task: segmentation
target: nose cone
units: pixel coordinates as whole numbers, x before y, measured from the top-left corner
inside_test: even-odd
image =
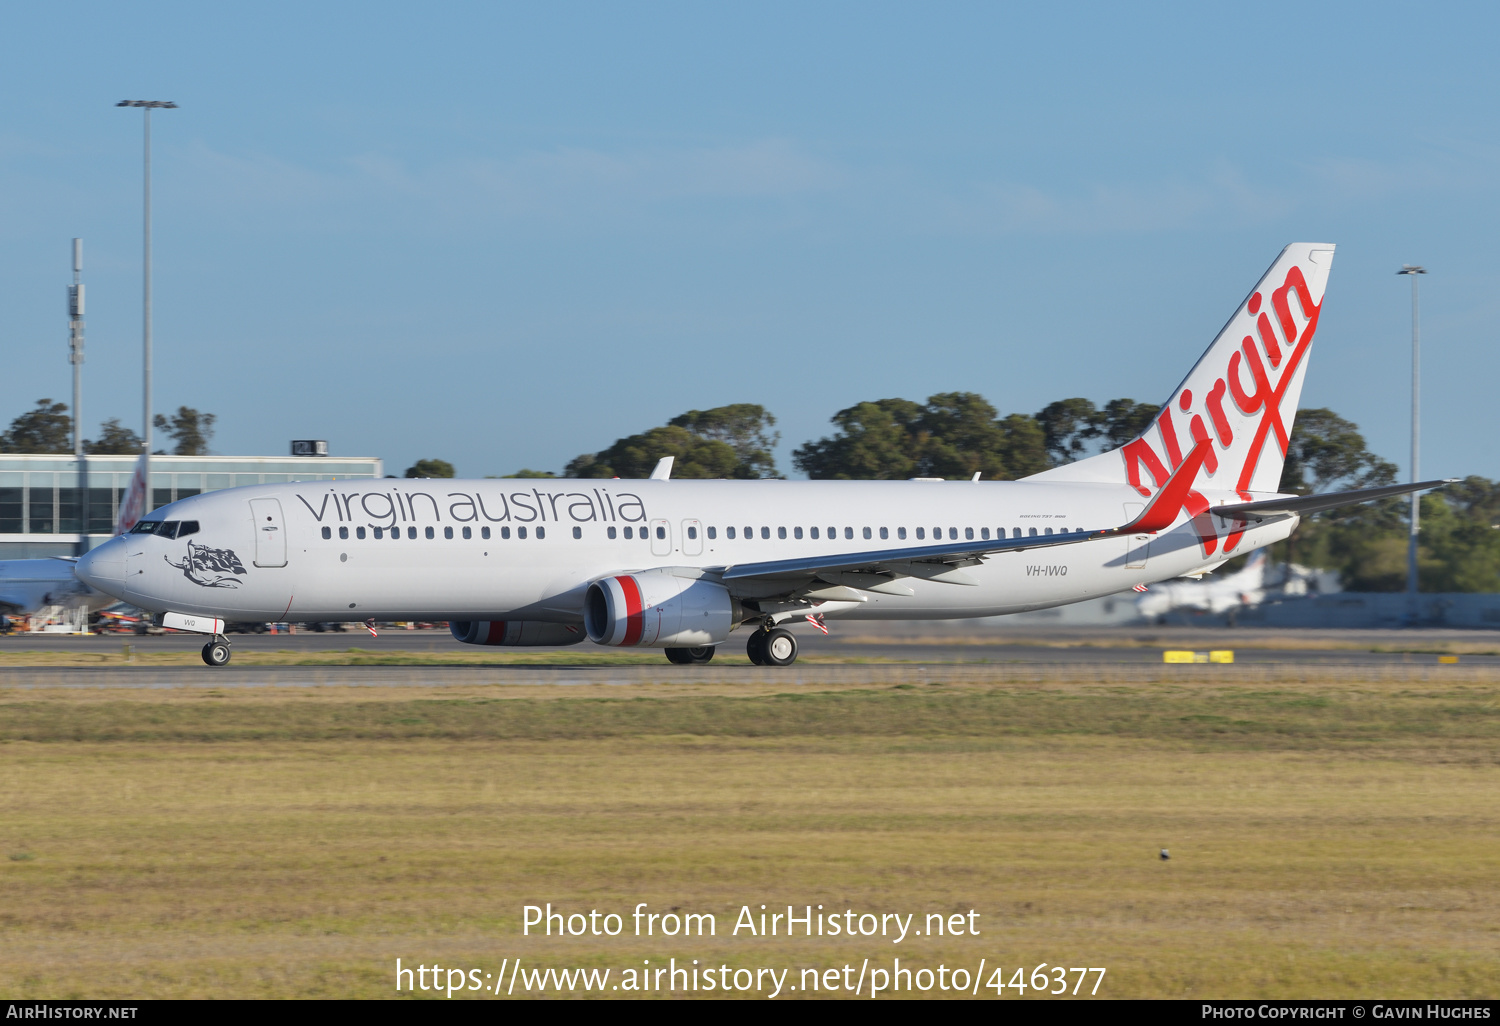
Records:
[[[75,576],[89,586],[101,592],[117,597],[122,597],[125,572],[125,556],[123,543],[116,538],[82,556],[75,565]]]

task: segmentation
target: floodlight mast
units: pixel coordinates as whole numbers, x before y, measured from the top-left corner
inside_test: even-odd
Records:
[[[1414,483],[1419,479],[1420,463],[1420,344],[1419,321],[1419,276],[1428,273],[1422,266],[1406,264],[1397,274],[1410,276],[1412,288],[1412,360],[1411,437],[1410,481]],[[1417,493],[1413,492],[1411,498],[1408,546],[1408,575],[1407,584],[1409,621],[1414,625],[1419,617],[1418,586],[1418,546],[1420,499]]]
[[[143,448],[146,463],[145,472],[147,492],[142,513],[149,513],[153,508],[149,463],[152,440],[152,202],[151,179],[151,110],[156,109],[174,109],[178,106],[174,101],[128,100],[119,102],[115,106],[142,108],[144,117],[143,254]]]

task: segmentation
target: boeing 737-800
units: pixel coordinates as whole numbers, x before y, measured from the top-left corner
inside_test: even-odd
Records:
[[[706,662],[737,628],[748,628],[747,653],[757,665],[788,665],[798,652],[788,621],[979,617],[1055,606],[1212,569],[1226,560],[1286,538],[1306,513],[1433,486],[1437,481],[1301,498],[1277,490],[1334,252],[1332,244],[1293,244],[1282,252],[1142,435],[1120,448],[1017,481],[550,480],[528,488],[515,481],[417,480],[251,486],[190,497],[164,507],[80,560],[76,572],[87,584],[146,609],[165,612],[165,625],[212,635],[203,656],[213,666],[229,660],[223,620],[448,620],[458,641],[483,645],[558,645],[587,640],[606,646],[662,648],[673,662]]]

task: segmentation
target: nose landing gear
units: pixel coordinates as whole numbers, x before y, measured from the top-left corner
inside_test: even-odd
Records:
[[[215,667],[226,665],[231,659],[231,650],[229,642],[223,637],[218,636],[204,645],[201,654],[205,664]]]

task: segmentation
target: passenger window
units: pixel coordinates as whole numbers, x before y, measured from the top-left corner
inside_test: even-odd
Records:
[[[800,527],[794,527],[793,532],[794,539],[802,539],[804,535],[803,528],[799,526]]]
[[[1047,527],[1045,530],[1045,534],[1050,536],[1054,533],[1053,528]]]
[[[462,527],[462,538],[465,540],[472,540],[472,529],[468,526]]]
[[[898,539],[903,540],[907,539],[907,529],[904,527],[898,527],[897,534]]]
[[[539,525],[536,529],[536,536],[539,540],[545,538],[545,528]]]
[[[572,534],[574,539],[581,539],[581,528],[575,525],[572,529]]]
[[[487,526],[482,526],[480,534],[482,540],[489,540],[491,537],[491,529]],[[508,528],[502,529],[502,537],[508,536]]]
[[[517,538],[523,540],[527,538],[527,527],[517,527]]]
[[[373,536],[375,540],[380,540],[383,536],[383,528],[377,526],[373,528]]]
[[[836,527],[829,527],[827,530],[827,536],[829,540],[835,540],[837,537],[837,531]]]
[[[990,530],[987,526],[981,529],[981,540],[988,540],[990,537]]]
[[[787,530],[784,526],[782,527],[778,527],[778,538],[781,540],[785,540],[787,537]]]
[[[389,537],[393,540],[399,540],[401,537],[401,533],[400,528],[393,526],[389,528]]]
[[[819,528],[815,526],[810,528],[810,538],[813,540],[819,540]]]
[[[942,529],[939,527],[935,527],[932,531],[933,540],[938,541],[942,540]]]
[[[200,528],[199,522],[195,521],[182,521],[176,537],[181,538],[198,532]],[[347,537],[347,533],[344,533],[341,537]],[[340,530],[347,532],[346,527]]]
[[[770,531],[769,527],[761,527],[761,538],[764,540],[769,540],[770,536]]]
[[[347,526],[341,526],[339,529],[339,536],[341,540],[347,540],[349,537],[349,530]]]
[[[957,528],[951,526],[948,530],[950,540],[957,540],[958,536]]]
[[[617,538],[617,529],[613,526],[609,526],[607,529],[607,538],[613,540]]]
[[[328,525],[321,528],[321,535],[324,540],[327,540],[331,538],[331,529]]]
[[[973,540],[974,536],[974,529],[971,527],[965,527],[965,540]]]
[[[754,535],[753,528],[748,526],[744,527],[744,538],[748,540],[752,539]]]
[[[1012,538],[1018,538],[1022,537],[1022,530],[1018,527],[1012,529]]]
[[[433,527],[429,526],[424,529],[425,539],[431,540],[435,538],[435,532]]]
[[[862,530],[862,534],[863,538],[867,540],[871,538],[872,534],[871,528],[865,526]]]
[[[444,528],[444,538],[450,540],[454,538],[453,528],[450,526]]]
[[[414,526],[407,527],[407,536],[409,540],[415,540],[417,536],[417,532]]]
[[[915,528],[915,535],[917,540],[925,540],[925,528],[921,527]]]
[[[1038,535],[1038,531],[1035,527],[1031,527],[1028,532],[1029,536],[1034,537]]]
[[[656,538],[663,541],[666,537],[666,529],[662,526],[657,526],[655,530]],[[541,530],[539,527],[539,537]]]
[[[687,537],[692,540],[697,539],[697,527],[689,525],[687,529]]]
[[[356,538],[363,541],[366,537],[366,528],[362,526],[356,528]]]
[[[879,537],[883,540],[888,539],[889,535],[888,529],[885,527],[881,527],[879,530]]]
[[[844,527],[844,536],[846,540],[852,540],[854,536],[852,527]]]
[[[633,530],[631,526],[626,526],[623,530],[625,539],[629,540],[633,538]]]
[[[730,540],[734,540],[736,536],[736,529],[732,526],[726,528],[726,537]]]
[[[707,528],[707,536],[709,540],[715,540],[717,536],[717,532],[716,527],[711,526]]]

